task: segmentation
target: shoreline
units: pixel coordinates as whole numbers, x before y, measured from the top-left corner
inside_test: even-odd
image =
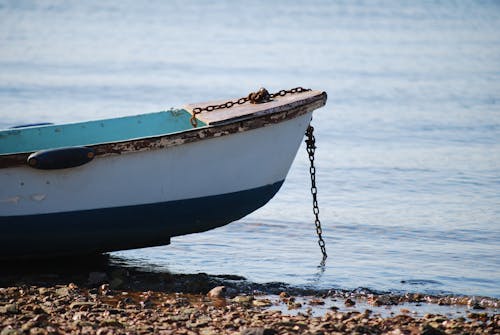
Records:
[[[57,285],[49,287],[28,286],[0,288],[0,322],[2,335],[29,334],[204,334],[332,334],[355,333],[380,334],[496,334],[500,329],[500,314],[491,312],[487,309],[472,311],[458,317],[429,313],[422,316],[412,315],[411,310],[399,309],[399,313],[384,316],[379,312],[371,309],[357,310],[357,298],[343,300],[344,305],[352,304],[349,311],[330,307],[318,316],[312,312],[314,306],[323,306],[328,298],[293,296],[285,292],[274,296],[254,294],[229,294],[225,293],[211,294],[170,293],[159,291],[132,291],[121,289],[110,289],[110,284],[106,283],[95,287],[80,287],[73,283],[66,285]],[[289,308],[287,312],[273,308],[280,304]],[[219,286],[210,291],[225,291]],[[305,311],[293,311],[307,305]]]
[[[2,267],[0,279],[0,334],[138,334],[332,334],[339,333],[398,334],[459,334],[463,333],[492,334],[500,332],[500,300],[496,298],[449,295],[432,295],[416,293],[397,294],[371,291],[366,289],[349,290],[317,290],[293,287],[283,283],[256,284],[234,275],[182,274],[143,271],[133,268],[107,265],[103,268],[78,263],[68,268],[59,263],[53,267],[42,265]]]

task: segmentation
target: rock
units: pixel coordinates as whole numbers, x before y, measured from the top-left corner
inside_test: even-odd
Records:
[[[57,289],[56,290],[56,294],[60,297],[64,297],[69,295],[69,289],[66,287],[61,287]]]
[[[420,328],[420,334],[423,335],[442,335],[446,334],[445,332],[428,324],[423,324]]]
[[[38,289],[39,294],[43,296],[47,295],[51,294],[50,293],[49,289],[45,287],[42,287]]]
[[[352,299],[348,298],[347,298],[344,303],[346,307],[351,307],[356,305],[356,304]]]
[[[29,334],[32,335],[47,335],[47,331],[45,329],[37,327],[33,327],[35,328],[31,328]]]
[[[0,335],[17,335],[22,333],[16,329],[11,328],[11,326],[6,326],[8,327],[3,328],[1,332],[0,331]]]
[[[145,309],[154,307],[154,303],[148,298],[143,301],[140,301],[139,304],[143,310],[144,309]]]
[[[258,300],[254,300],[252,301],[252,305],[256,307],[267,307],[272,305],[271,301],[268,299],[260,299]]]
[[[30,332],[28,331],[36,326],[35,322],[34,322],[31,320],[25,323],[21,326],[21,330],[24,332]]]
[[[218,335],[221,333],[215,329],[205,328],[200,330],[200,335]]]
[[[108,284],[104,284],[100,285],[100,286],[98,290],[98,293],[102,295],[108,295],[110,290],[110,285]]]
[[[224,298],[226,293],[226,287],[224,286],[218,286],[216,287],[215,287],[208,292],[207,295],[210,298]]]
[[[210,317],[202,316],[198,318],[197,318],[196,322],[195,322],[190,325],[194,328],[199,328],[208,326],[211,321],[212,321]]]
[[[469,307],[475,310],[483,310],[485,309],[480,303],[476,302],[470,306]]]
[[[297,309],[302,307],[302,304],[299,302],[295,302],[294,300],[290,300],[289,302],[288,300],[287,306],[288,310]]]
[[[91,285],[98,285],[103,283],[107,281],[108,279],[108,277],[106,273],[102,272],[90,272],[89,275],[88,280],[88,284]]]
[[[24,306],[24,308],[27,310],[29,310],[35,314],[47,314],[47,311],[41,306],[37,304],[29,304]]]
[[[48,315],[44,314],[41,314],[36,316],[21,326],[21,330],[25,333],[29,331],[31,333],[32,329],[34,333],[39,334],[38,329],[40,329],[40,327],[44,327],[47,325]]]
[[[242,296],[237,296],[231,300],[234,302],[246,304],[244,303],[251,303],[254,299],[254,297],[253,296],[249,296],[241,295]]]
[[[290,296],[287,292],[281,291],[283,292],[280,292],[279,296],[281,299],[285,299],[290,297]]]
[[[68,284],[68,288],[72,290],[74,290],[78,289],[78,287],[74,282],[73,284],[72,282]]]
[[[124,328],[124,325],[118,321],[114,319],[105,319],[107,320],[102,320],[100,324],[100,327],[111,327],[120,328]]]
[[[4,309],[5,313],[12,314],[16,314],[20,311],[19,310],[16,304],[14,303],[10,304],[8,304],[4,306]]]
[[[382,306],[383,304],[383,302],[379,299],[375,297],[371,297],[367,299],[367,302],[371,305],[377,307]]]
[[[243,330],[240,334],[243,335],[274,335],[278,333],[275,330],[267,328],[259,327],[255,327],[253,328],[248,328]]]
[[[325,304],[324,300],[316,298],[315,298],[310,301],[309,300],[309,305],[316,306],[320,305],[324,305]]]
[[[95,306],[95,303],[91,302],[86,302],[78,301],[71,303],[69,307],[71,308],[69,309],[80,309],[83,307],[87,307],[85,308],[89,309]]]

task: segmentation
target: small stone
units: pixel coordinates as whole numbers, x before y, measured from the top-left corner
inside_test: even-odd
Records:
[[[439,329],[428,324],[423,324],[420,329],[420,334],[423,335],[444,335],[445,333],[445,332]]]
[[[252,296],[237,296],[231,300],[234,302],[239,303],[251,303],[254,299],[254,297]]]
[[[78,320],[75,324],[76,326],[81,327],[92,327],[95,325],[91,322],[82,320]]]
[[[289,310],[301,308],[302,306],[302,304],[300,302],[290,301],[287,304],[287,306]]]
[[[31,329],[30,330],[29,334],[32,335],[47,335],[47,331],[45,329],[37,327],[35,327]]]
[[[383,304],[383,303],[380,299],[376,298],[371,298],[367,299],[367,302],[371,305],[377,307],[382,306]]]
[[[123,324],[116,320],[112,319],[105,319],[107,320],[102,320],[100,324],[101,327],[109,327],[122,328],[124,327]]]
[[[22,333],[16,329],[11,328],[11,326],[6,326],[5,329],[4,327],[0,333],[0,335],[17,335]]]
[[[195,326],[200,328],[202,327],[206,327],[212,321],[210,317],[202,316],[196,320]]]
[[[477,310],[484,310],[485,308],[477,302],[476,302],[471,306],[470,306],[472,309]]]
[[[351,307],[356,305],[356,304],[352,299],[348,298],[347,298],[344,303],[346,307]]]
[[[216,287],[215,287],[208,292],[207,295],[210,298],[225,298],[226,288],[225,286],[218,286]]]
[[[324,305],[326,303],[323,300],[319,299],[312,299],[309,303],[309,305],[316,306],[320,305]]]
[[[96,335],[104,335],[108,333],[109,331],[109,329],[105,327],[101,327],[97,330]]]
[[[285,299],[290,297],[290,295],[286,292],[282,291],[284,292],[280,292],[279,296],[281,299]]]
[[[248,328],[243,330],[240,334],[243,335],[274,335],[278,333],[275,330],[267,328],[258,327],[254,327],[252,328]]]
[[[69,289],[74,290],[78,289],[78,286],[74,283],[69,283],[68,286]]]
[[[17,306],[14,302],[13,304],[8,304],[4,306],[5,312],[11,314],[17,314],[19,311]]]
[[[39,294],[43,296],[48,295],[50,293],[48,288],[44,287],[42,287],[38,289]]]
[[[32,312],[35,314],[47,314],[47,312],[44,308],[39,305],[33,305],[32,308]]]
[[[60,297],[64,297],[69,295],[69,289],[66,287],[61,287],[57,289],[56,290],[56,294]]]
[[[268,299],[260,299],[258,300],[254,300],[252,301],[252,305],[258,307],[267,307],[272,305],[271,301]]]
[[[200,330],[200,335],[217,335],[220,333],[214,329],[209,329],[205,328]]]
[[[75,321],[79,321],[83,319],[87,316],[88,312],[77,312],[73,315],[72,320]]]
[[[95,305],[95,303],[91,302],[84,302],[78,301],[70,304],[70,309],[80,309],[83,307],[85,307],[89,309]]]
[[[141,308],[145,309],[146,308],[150,308],[154,307],[154,303],[149,299],[148,298],[143,301],[139,301],[141,302],[139,303],[141,307]]]
[[[21,326],[21,330],[24,332],[28,332],[31,328],[34,328],[36,324],[31,320],[25,323]]]
[[[108,284],[103,284],[99,287],[98,292],[99,294],[104,295],[108,295],[110,292],[110,285]]]

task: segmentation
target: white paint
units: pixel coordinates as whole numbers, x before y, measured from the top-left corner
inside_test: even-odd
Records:
[[[22,197],[28,198],[34,194],[45,196],[37,201],[21,201],[14,206],[10,203],[0,203],[0,215],[4,216],[49,213],[144,204],[203,197],[228,193],[251,189],[275,183],[284,179],[292,163],[311,117],[311,112],[293,119],[261,128],[217,138],[206,139],[161,150],[154,150],[97,158],[89,163],[79,167],[61,170],[36,170],[27,166],[12,168],[0,169],[0,199],[7,198],[15,190]],[[24,186],[19,188],[19,180],[24,180]],[[46,184],[46,180],[51,180],[50,185]]]
[[[32,194],[30,198],[35,201],[41,201],[45,199],[46,198],[46,194]]]
[[[21,199],[21,197],[19,196],[11,196],[13,197],[8,197],[0,200],[0,203],[11,204],[17,204]]]

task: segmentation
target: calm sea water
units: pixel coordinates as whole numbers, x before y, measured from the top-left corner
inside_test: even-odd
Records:
[[[114,261],[161,271],[184,273],[238,274],[258,282],[278,281],[321,288],[368,288],[382,290],[441,292],[500,297],[500,3],[496,1],[349,1],[341,2],[319,1],[180,1],[39,1],[0,1],[0,127],[40,121],[65,122],[157,111],[191,102],[243,95],[264,85],[271,91],[299,86],[325,90],[330,95],[327,106],[315,114],[320,213],[329,256],[324,272],[317,268],[321,258],[314,231],[305,147],[300,150],[281,191],[267,206],[239,221],[207,233],[174,238],[170,246],[112,253]]]

